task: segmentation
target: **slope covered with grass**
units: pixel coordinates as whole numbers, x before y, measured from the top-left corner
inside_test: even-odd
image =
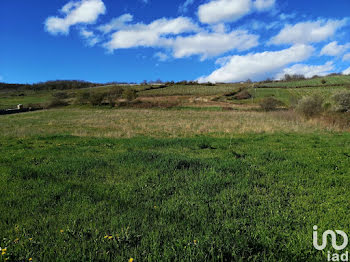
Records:
[[[342,85],[350,85],[350,75],[331,75],[331,76],[312,78],[303,80],[289,81],[286,82],[282,81],[275,82],[271,83],[267,83],[261,84],[261,86],[272,87],[287,87],[296,88],[300,87],[317,86],[321,86]]]

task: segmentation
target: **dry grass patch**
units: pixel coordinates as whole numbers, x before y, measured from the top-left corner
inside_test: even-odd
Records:
[[[189,137],[197,135],[224,136],[229,136],[233,134],[252,133],[299,132],[302,133],[310,133],[323,130],[334,131],[339,131],[335,126],[328,127],[321,121],[308,121],[301,118],[291,111],[272,112],[212,111],[172,110],[130,109],[109,110],[107,109],[65,109],[57,109],[0,117],[0,135],[7,136],[24,137],[34,135],[61,134],[68,134],[80,136],[105,137],[132,137],[139,136],[162,137]]]

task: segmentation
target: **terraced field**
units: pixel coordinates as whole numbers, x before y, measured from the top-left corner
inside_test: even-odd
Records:
[[[166,88],[143,91],[139,92],[140,97],[141,96],[166,96],[175,95],[180,96],[178,95],[189,96],[187,95],[201,96],[222,95],[222,94],[235,91],[241,85],[233,84],[222,84],[220,85],[211,86],[187,85],[178,85],[170,86]]]
[[[333,76],[321,77],[315,78],[296,81],[284,82],[283,81],[268,83],[261,84],[261,86],[272,87],[287,87],[296,88],[306,86],[320,86],[339,85],[343,85],[345,86],[350,85],[350,76],[348,75],[337,75]],[[325,82],[321,81],[325,79]]]
[[[319,95],[325,98],[326,101],[329,102],[331,101],[331,96],[336,93],[342,91],[346,90],[350,90],[348,87],[340,86],[314,86],[316,87],[300,88],[250,88],[249,90],[253,97],[253,98],[246,101],[248,103],[252,103],[259,102],[262,98],[269,97],[274,97],[288,105],[295,99],[299,99],[305,96],[315,95]]]

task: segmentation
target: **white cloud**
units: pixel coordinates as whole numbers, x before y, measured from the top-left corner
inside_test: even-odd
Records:
[[[184,3],[179,6],[179,12],[184,13],[188,11],[188,7],[194,3],[194,0],[186,0]]]
[[[287,14],[285,13],[281,13],[279,16],[280,20],[286,20],[295,18],[297,15],[296,13]]]
[[[117,49],[137,47],[157,47],[167,45],[168,39],[164,36],[171,35],[176,35],[181,33],[198,31],[200,29],[188,18],[181,17],[174,19],[167,19],[165,18],[157,20],[147,25],[142,23],[130,25],[124,29],[119,31],[112,34],[111,40],[107,43],[104,46],[111,51]]]
[[[281,22],[279,21],[268,22],[268,23],[258,20],[253,19],[251,20],[250,20],[249,24],[244,24],[246,25],[241,26],[241,28],[245,28],[250,29],[256,31],[267,31],[273,29],[281,28]]]
[[[233,22],[254,11],[260,12],[268,10],[274,7],[275,3],[275,0],[255,0],[253,3],[252,0],[214,0],[204,4],[200,5],[198,9],[198,14],[199,20],[203,23],[209,24],[213,24],[221,22]]]
[[[350,53],[346,53],[343,57],[343,59],[341,60],[345,61],[349,61],[350,59]]]
[[[199,20],[203,23],[212,24],[210,23],[227,22],[235,21],[247,14],[251,11],[252,5],[251,0],[216,0],[199,6],[198,13]]]
[[[174,57],[179,58],[186,57],[194,55],[200,55],[203,60],[208,57],[215,56],[226,52],[230,50],[235,50],[242,51],[247,50],[258,45],[258,36],[250,34],[246,31],[239,30],[228,33],[220,32],[222,33],[215,33],[201,32],[192,36],[188,36],[184,37],[180,36],[173,41],[171,45],[173,49],[173,53]]]
[[[169,58],[170,57],[166,54],[161,52],[158,52],[154,54],[154,57],[158,58],[159,61],[163,62],[168,60]]]
[[[338,56],[342,54],[348,49],[350,48],[350,44],[349,43],[344,45],[338,45],[338,43],[337,41],[333,41],[325,46],[323,48],[321,51],[321,55],[336,56]]]
[[[99,16],[100,15],[106,13],[106,8],[102,0],[80,0],[82,1],[74,2],[72,1],[63,6],[60,12],[65,16],[62,18],[55,16],[48,17],[45,22],[45,28],[49,33],[56,34],[62,33],[63,34],[68,34],[71,26],[78,24],[90,24],[95,23]]]
[[[279,71],[289,64],[299,62],[305,60],[311,56],[314,51],[314,47],[307,45],[296,45],[281,51],[273,51],[251,54],[243,56],[232,56],[225,61],[221,58],[222,67],[216,70],[208,76],[199,78],[198,82],[232,82],[243,81],[248,79],[259,80],[269,77]]]
[[[93,46],[97,44],[97,43],[101,41],[100,37],[95,35],[94,32],[86,30],[87,29],[83,28],[80,31],[80,35],[85,39],[86,39],[87,42],[89,46]]]
[[[335,34],[337,30],[346,25],[347,21],[346,18],[342,20],[329,20],[327,21],[323,20],[304,22],[293,25],[287,25],[281,30],[277,36],[273,37],[270,41],[270,43],[275,44],[292,44],[311,43],[320,42],[326,40],[331,37]]]
[[[350,75],[350,67],[348,68],[341,73],[345,75]]]
[[[256,0],[254,3],[254,7],[259,11],[263,11],[268,10],[275,6],[275,0]]]
[[[113,19],[107,24],[102,25],[96,28],[106,34],[111,32],[114,31],[126,28],[128,22],[130,22],[133,20],[133,16],[130,14],[125,14]]]
[[[172,51],[174,58],[180,58],[195,55],[200,55],[202,60],[208,57],[215,56],[226,52],[230,50],[236,50],[240,51],[247,50],[258,45],[258,36],[250,34],[246,31],[240,30],[230,32],[226,32],[226,27],[222,25],[213,26],[213,32],[203,31],[188,18],[180,17],[175,19],[160,19],[148,24],[136,24],[125,26],[125,28],[113,34],[110,41],[103,46],[112,51],[117,49],[143,47],[164,48]],[[179,34],[187,33],[187,35],[181,35]]]
[[[87,29],[82,29],[80,32],[81,35],[85,38],[89,38],[94,37],[94,33],[91,31],[85,30]]]
[[[287,74],[291,75],[298,74],[304,75],[305,77],[310,78],[316,75],[320,76],[324,76],[329,74],[334,70],[334,66],[332,61],[330,61],[323,65],[312,65],[298,64],[291,66],[293,67],[285,68],[283,71],[276,75],[275,79],[283,79],[286,73]]]

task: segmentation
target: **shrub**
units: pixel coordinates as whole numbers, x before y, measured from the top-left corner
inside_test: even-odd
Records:
[[[110,95],[107,96],[108,103],[111,107],[115,107],[116,103],[116,98]]]
[[[222,106],[222,111],[232,111],[236,110],[232,107],[224,106],[223,108]]]
[[[109,90],[109,95],[113,95],[114,96],[119,97],[123,94],[123,90],[125,90],[121,87],[117,87],[119,86],[115,87],[114,87]]]
[[[252,96],[247,90],[243,90],[232,97],[235,99],[238,100],[243,100],[251,98]]]
[[[122,94],[123,98],[127,99],[129,101],[135,100],[137,97],[137,92],[135,90],[131,89],[125,89]]]
[[[78,93],[76,100],[76,104],[84,105],[85,104],[90,104],[94,106],[103,105],[101,104],[107,103],[113,107],[115,106],[116,102],[116,100],[122,96],[123,92],[123,88],[121,87],[114,87],[105,92],[97,92],[99,91],[86,92]]]
[[[332,98],[335,103],[335,110],[339,112],[349,112],[350,110],[350,92],[346,91],[342,91],[334,95],[333,96]]]
[[[65,92],[57,92],[53,94],[53,97],[60,99],[67,99],[68,98],[68,94]]]
[[[297,107],[297,111],[299,112],[306,117],[309,118],[316,116],[322,113],[323,111],[323,104],[324,100],[321,96],[317,95],[312,95],[314,96],[303,97],[298,103]]]
[[[106,95],[106,100],[107,98],[108,104],[112,107],[114,107],[116,104],[116,100],[122,96],[123,92],[123,88],[119,87],[115,87],[110,90],[109,91]]]
[[[323,103],[323,107],[324,111],[330,111],[331,107],[332,109],[332,104],[329,102],[328,102],[324,104]]]
[[[289,100],[289,108],[295,109],[297,106],[300,100],[301,99],[296,96],[290,96],[288,100]]]
[[[53,97],[47,105],[47,108],[53,108],[67,106],[68,104],[67,102],[62,99],[55,97]]]
[[[321,82],[322,84],[326,84],[328,82],[324,79],[322,79]]]
[[[102,104],[104,100],[107,95],[106,93],[92,92],[91,91],[89,98],[89,103],[94,106],[97,106],[102,105]]]
[[[38,103],[29,103],[27,106],[28,108],[33,109],[42,109],[46,106],[45,105]]]
[[[333,113],[327,114],[322,118],[324,122],[331,126],[334,126],[339,128],[348,130],[350,127],[350,115],[336,112],[331,112]]]
[[[89,102],[90,97],[90,93],[88,92],[81,92],[83,93],[78,93],[78,95],[77,95],[75,103],[81,105],[88,104]]]
[[[274,110],[279,106],[283,105],[284,104],[280,101],[272,97],[268,97],[261,100],[259,104],[261,108],[265,111],[270,111]]]

